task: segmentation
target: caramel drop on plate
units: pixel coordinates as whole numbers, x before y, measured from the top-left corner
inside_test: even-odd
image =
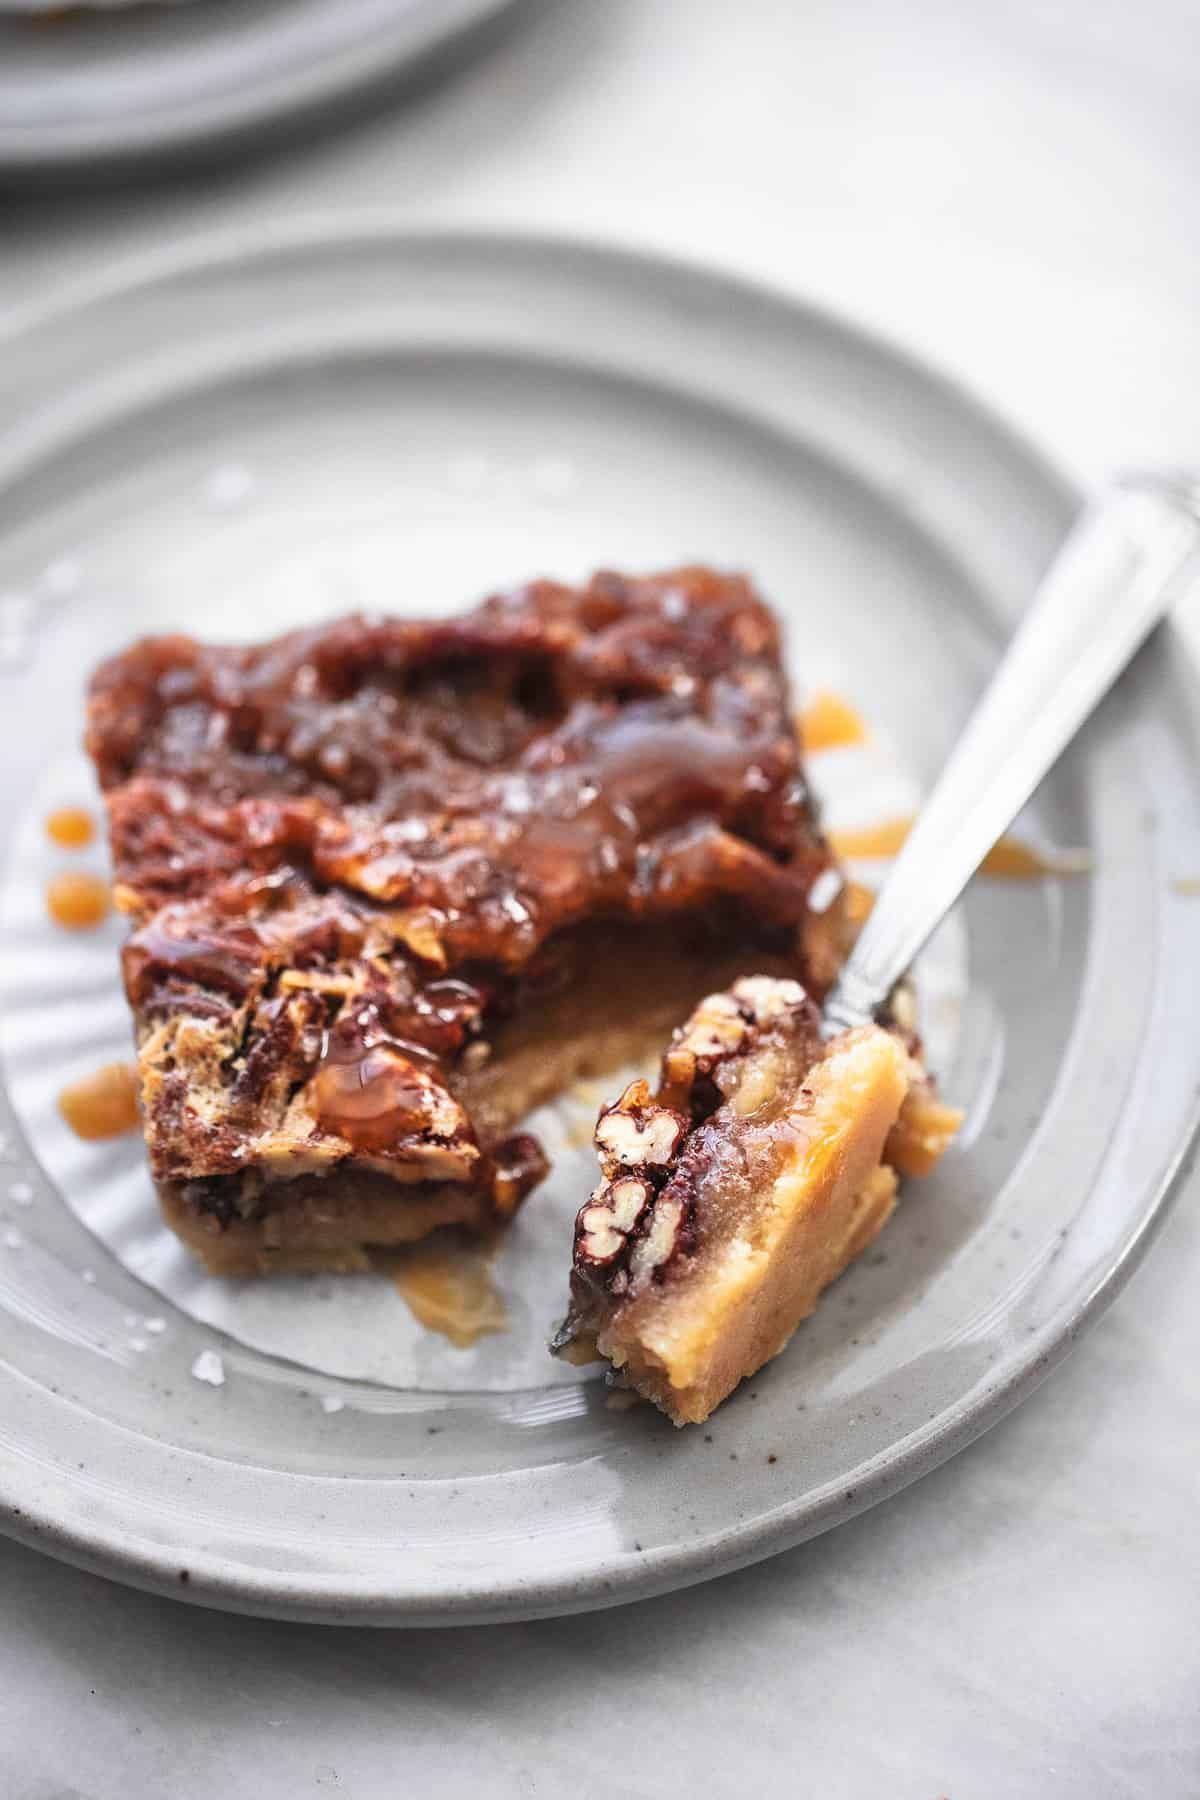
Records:
[[[873,908],[876,896],[872,890],[857,882],[850,880],[845,883],[843,898],[844,913],[847,923],[854,929],[860,928],[865,922]]]
[[[606,1410],[617,1412],[622,1412],[630,1410],[641,1402],[641,1395],[631,1390],[618,1388],[612,1390],[606,1395],[604,1403]]]
[[[993,878],[1019,880],[1080,875],[1089,872],[1092,866],[1092,858],[1088,852],[1078,849],[1052,849],[1044,852],[1015,837],[1002,836],[987,854],[980,866],[980,872]]]
[[[418,1322],[462,1349],[470,1346],[483,1336],[504,1331],[508,1323],[504,1301],[495,1284],[490,1266],[496,1248],[490,1244],[427,1242],[387,1257],[384,1266]]]
[[[47,834],[54,843],[63,848],[76,849],[85,847],[91,843],[95,834],[94,820],[89,812],[80,808],[66,807],[51,812],[47,817],[45,823]]]
[[[109,911],[111,900],[109,886],[99,877],[82,871],[67,871],[53,878],[48,886],[46,897],[49,916],[58,925],[69,930],[91,929],[103,922]]]
[[[804,751],[809,754],[865,742],[869,734],[861,716],[848,702],[829,690],[817,690],[809,704],[799,715],[797,722]]]
[[[137,1070],[128,1064],[114,1063],[102,1067],[93,1074],[66,1088],[59,1095],[59,1109],[66,1122],[85,1141],[100,1141],[116,1137],[135,1130],[139,1124]]]
[[[979,873],[995,878],[1023,880],[1086,873],[1092,861],[1085,851],[1069,850],[1043,852],[1015,837],[1002,836],[988,852],[979,866]],[[899,853],[914,823],[913,816],[890,818],[870,827],[830,832],[830,842],[835,854],[842,859],[887,859]]]
[[[839,859],[885,859],[896,855],[905,842],[914,822],[911,815],[886,820],[874,826],[829,832],[831,848]]]

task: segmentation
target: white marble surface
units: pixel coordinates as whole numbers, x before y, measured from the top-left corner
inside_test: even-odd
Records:
[[[28,1800],[400,1795],[742,1796],[768,1787],[829,1800],[1061,1800],[1200,1792],[1200,1573],[1196,1446],[1200,1438],[1200,1180],[1190,1177],[1147,1267],[1049,1384],[975,1447],[898,1499],[792,1554],[700,1590],[587,1619],[439,1634],[335,1632],[223,1618],[125,1591],[0,1542],[0,1795]],[[1118,461],[1200,459],[1200,45],[1192,0],[1009,0],[870,0],[565,0],[529,7],[437,82],[271,160],[130,193],[0,202],[0,307],[19,303],[111,257],[215,224],[353,205],[387,207],[411,220],[536,224],[672,249],[764,275],[879,327],[971,383],[1086,479]]]

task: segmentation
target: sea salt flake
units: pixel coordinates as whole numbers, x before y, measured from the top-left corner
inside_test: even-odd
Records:
[[[207,1349],[198,1354],[191,1365],[191,1374],[197,1380],[218,1387],[225,1383],[225,1371],[222,1358],[217,1352]]]
[[[218,466],[211,471],[206,482],[206,495],[211,505],[218,509],[227,510],[243,505],[253,493],[256,485],[253,473],[243,464],[229,463]]]

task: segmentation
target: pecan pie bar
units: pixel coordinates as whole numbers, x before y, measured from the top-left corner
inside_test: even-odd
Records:
[[[663,1060],[656,1091],[637,1080],[600,1117],[594,1134],[603,1180],[577,1216],[569,1316],[554,1346],[576,1361],[607,1357],[620,1382],[648,1397],[678,1425],[703,1421],[740,1381],[781,1350],[824,1289],[878,1233],[896,1203],[897,1171],[927,1169],[951,1140],[960,1116],[937,1102],[911,1045],[898,1032],[870,1026],[822,1043],[817,1009],[800,984],[792,979],[750,978],[704,1000],[674,1037]]]
[[[252,647],[207,647],[183,636],[146,640],[99,669],[90,687],[88,741],[107,799],[118,902],[134,919],[122,962],[138,1040],[143,1128],[166,1220],[217,1272],[364,1265],[367,1247],[409,1241],[445,1223],[483,1231],[509,1215],[545,1170],[539,1145],[516,1129],[524,1115],[582,1074],[601,1073],[651,1049],[708,988],[754,970],[800,975],[819,991],[840,957],[838,906],[816,915],[807,896],[831,860],[809,804],[774,617],[745,580],[690,567],[643,580],[601,573],[580,589],[538,582],[448,621],[351,618]]]

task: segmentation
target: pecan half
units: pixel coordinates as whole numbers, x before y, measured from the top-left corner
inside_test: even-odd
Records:
[[[647,1229],[632,1245],[629,1260],[628,1279],[631,1288],[636,1289],[664,1269],[686,1241],[687,1209],[683,1200],[669,1194],[662,1194],[652,1209]]]
[[[742,978],[734,984],[732,992],[739,1005],[752,1023],[761,1028],[789,1017],[808,1002],[805,990],[798,981],[764,976]]]
[[[626,1252],[628,1238],[655,1195],[652,1184],[642,1176],[626,1175],[597,1188],[589,1201],[581,1210],[577,1220],[576,1257],[595,1277],[615,1268],[618,1260]]]
[[[687,1131],[687,1119],[672,1108],[656,1104],[644,1079],[629,1084],[616,1103],[601,1112],[594,1139],[604,1178],[580,1212],[576,1222],[574,1262],[576,1276],[583,1284],[620,1293],[627,1292],[636,1259],[639,1279],[663,1265],[675,1246],[679,1221],[670,1206],[659,1225],[660,1195]],[[642,1248],[653,1241],[652,1253]]]
[[[601,1112],[594,1134],[594,1143],[605,1174],[610,1177],[619,1169],[665,1168],[675,1155],[687,1128],[686,1120],[677,1110],[653,1102],[647,1081],[637,1080],[628,1085],[618,1100]]]

